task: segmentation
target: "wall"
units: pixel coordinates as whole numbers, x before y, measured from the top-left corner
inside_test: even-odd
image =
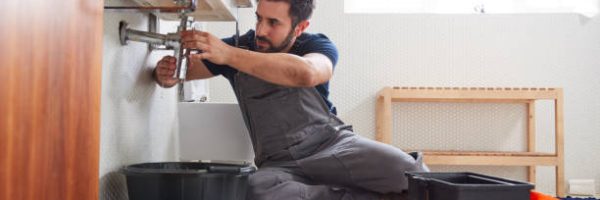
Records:
[[[331,84],[331,99],[338,108],[339,114],[347,123],[353,124],[358,134],[374,139],[375,126],[374,113],[376,92],[385,86],[442,86],[559,87],[565,88],[565,148],[566,178],[593,178],[600,185],[600,159],[593,158],[600,149],[600,100],[600,78],[600,58],[600,16],[589,19],[573,14],[466,15],[386,14],[371,15],[365,14],[343,14],[343,1],[319,1],[309,31],[326,33],[337,45],[340,53],[340,59]],[[394,105],[394,112],[399,121],[394,124],[396,133],[409,138],[402,140],[395,138],[395,144],[403,148],[412,147],[436,147],[440,149],[460,148],[465,149],[519,150],[525,149],[524,138],[519,136],[524,131],[522,117],[524,107],[516,105],[477,105],[469,108],[456,104],[443,104],[429,105],[415,104],[411,105]],[[525,170],[521,167],[500,168],[496,167],[435,167],[434,170],[473,170],[521,179],[525,178]],[[235,102],[235,98],[225,78],[216,78],[209,81],[210,101]],[[538,121],[539,149],[551,152],[552,139],[546,136],[552,131],[551,118],[543,118]],[[551,167],[538,167],[538,189],[549,194],[554,192],[554,176]],[[231,36],[235,27],[233,23],[210,23],[207,30],[221,37]],[[253,11],[240,11],[241,32],[253,27],[255,18]],[[416,120],[402,121],[400,115],[419,116]],[[543,104],[537,108],[548,116],[549,105]],[[428,120],[432,117],[439,121],[434,123],[417,119]]]
[[[123,167],[130,164],[145,162],[172,161],[177,160],[177,141],[176,137],[178,120],[176,111],[177,93],[175,87],[171,89],[164,89],[155,84],[151,77],[151,72],[157,61],[165,55],[172,55],[172,51],[157,51],[149,52],[145,43],[131,42],[126,46],[122,46],[119,41],[118,30],[119,21],[124,20],[129,23],[130,28],[140,30],[147,30],[147,14],[132,12],[121,12],[106,10],[104,17],[104,39],[102,82],[101,117],[100,180],[100,199],[127,199],[125,179],[118,171]],[[160,26],[162,33],[175,31],[176,23],[162,22]]]

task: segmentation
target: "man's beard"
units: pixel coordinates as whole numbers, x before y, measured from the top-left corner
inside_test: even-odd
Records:
[[[274,44],[270,40],[265,37],[260,36],[256,36],[256,41],[260,41],[265,42],[269,44],[269,46],[268,48],[264,50],[260,49],[257,48],[257,51],[266,53],[270,53],[281,52],[289,46],[293,38],[294,29],[292,28],[288,35],[286,37],[282,44],[278,46],[274,46]]]

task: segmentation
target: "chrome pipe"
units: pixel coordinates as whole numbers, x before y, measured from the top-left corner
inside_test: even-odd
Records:
[[[176,49],[175,53],[175,57],[178,58],[177,63],[177,68],[176,70],[173,78],[176,78],[180,80],[180,81],[184,81],[186,77],[187,67],[187,56],[188,56],[185,49],[180,47]],[[180,33],[185,30],[187,30],[188,19],[187,14],[183,13],[181,15],[181,19],[180,24],[178,28],[178,33]]]
[[[186,78],[187,68],[187,59],[189,55],[186,49],[182,48],[181,44],[180,42],[178,47],[174,49],[175,51],[175,57],[179,59],[177,59],[177,67],[173,78],[179,79],[178,90],[178,100],[181,102],[185,100],[184,83]],[[182,11],[180,18],[180,24],[178,28],[178,34],[186,30],[187,30],[187,25],[189,20],[186,11]]]
[[[123,39],[126,41],[130,40],[134,41],[143,42],[155,45],[165,45],[167,40],[167,36],[162,34],[155,33],[143,31],[140,31],[126,28],[124,34],[123,34],[125,38]]]
[[[119,33],[120,41],[122,45],[127,45],[127,41],[131,40],[132,41],[142,42],[151,44],[156,45],[164,45],[168,49],[174,49],[175,47],[179,47],[179,42],[180,38],[179,34],[175,33],[163,34],[156,33],[131,29],[128,28],[128,24],[121,20],[119,27]]]
[[[188,23],[193,22],[194,21],[189,19],[188,13],[195,11],[197,4],[197,0],[190,0],[188,5],[186,0],[178,0],[175,2],[179,5],[186,5],[186,8],[179,10],[180,14],[180,23],[176,33],[162,34],[151,32],[128,29],[126,22],[122,21],[119,26],[120,41],[122,45],[126,45],[128,40],[143,42],[153,45],[164,45],[166,49],[170,49],[174,50],[174,57],[177,58],[176,69],[173,77],[179,80],[178,88],[179,92],[179,101],[184,101],[184,82],[186,78],[186,73],[188,68],[187,63],[187,59],[189,55],[189,50],[183,49],[180,41],[181,39],[180,33],[188,29]]]

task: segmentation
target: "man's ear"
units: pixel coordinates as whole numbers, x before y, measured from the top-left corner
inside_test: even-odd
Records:
[[[310,24],[311,23],[307,20],[304,20],[300,22],[296,25],[294,32],[295,36],[298,37],[307,29]]]

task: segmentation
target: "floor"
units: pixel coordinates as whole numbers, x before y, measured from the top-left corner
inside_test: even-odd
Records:
[[[562,200],[598,200],[598,199],[590,197],[583,198],[569,197],[565,197],[567,198],[562,198]]]

